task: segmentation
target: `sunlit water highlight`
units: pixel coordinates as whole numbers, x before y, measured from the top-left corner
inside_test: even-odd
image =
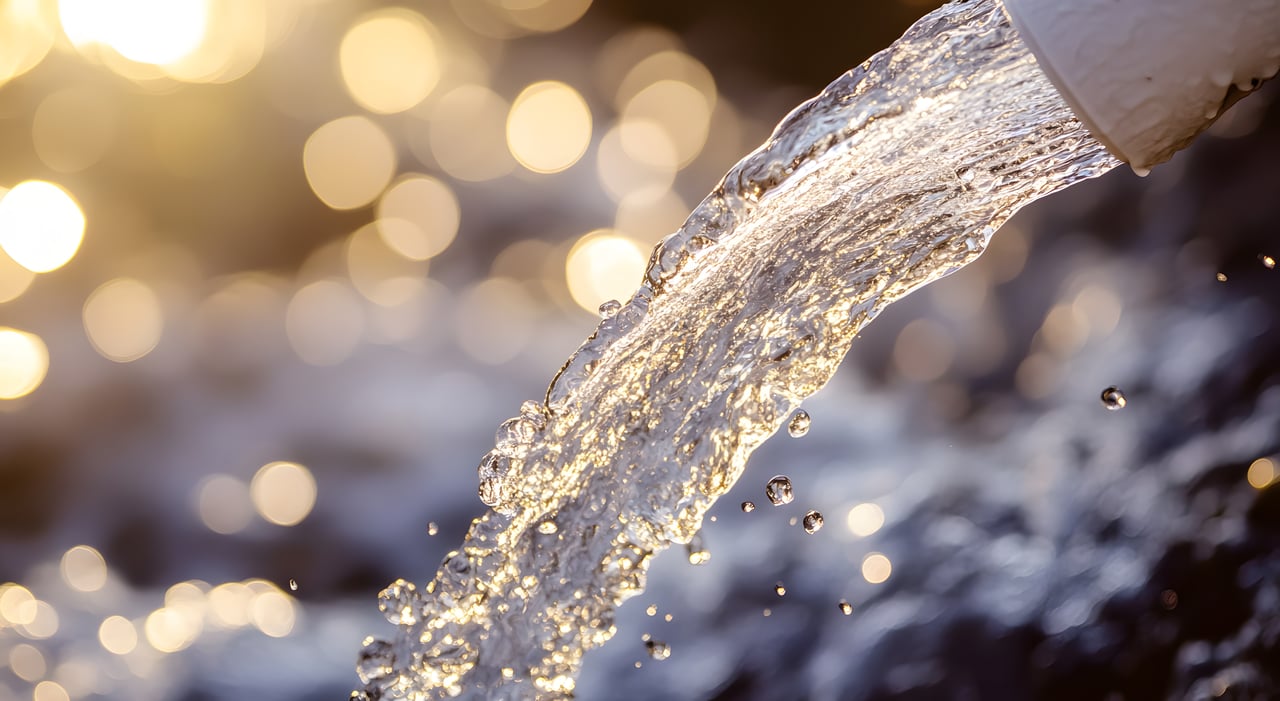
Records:
[[[1075,119],[1015,35],[996,0],[977,0],[947,5],[921,19],[893,46],[837,80],[786,118],[765,145],[736,165],[679,230],[657,246],[637,294],[603,321],[554,378],[544,402],[529,402],[499,429],[494,449],[480,461],[480,497],[495,509],[474,523],[461,548],[448,556],[434,579],[419,590],[399,581],[381,597],[389,618],[399,624],[391,641],[369,640],[358,667],[366,688],[354,698],[564,698],[572,695],[582,654],[612,637],[615,608],[642,590],[650,560],[658,551],[695,538],[707,509],[737,481],[751,452],[788,421],[801,401],[829,381],[858,331],[890,303],[978,258],[994,231],[1023,205],[1118,165]]]

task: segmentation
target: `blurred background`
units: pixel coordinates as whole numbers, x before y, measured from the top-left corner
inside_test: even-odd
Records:
[[[594,327],[599,303],[631,294],[650,250],[795,105],[893,39],[937,2],[434,0],[404,4],[318,0],[0,0],[0,701],[346,698],[362,638],[391,633],[374,599],[397,576],[424,583],[479,513],[474,465],[522,400],[540,397],[555,369]],[[1144,180],[1123,169],[1029,208],[998,234],[980,262],[896,305],[867,329],[834,382],[806,405],[814,423],[807,437],[772,439],[703,530],[702,549],[658,558],[648,591],[622,608],[617,639],[587,656],[579,697],[693,699],[1275,698],[1280,695],[1280,442],[1280,272],[1280,111],[1274,84],[1238,104],[1204,139]],[[762,488],[778,472],[793,478],[795,503],[769,507]],[[809,535],[796,522],[809,508],[824,512],[825,528]],[[1098,395],[1114,384],[1126,399],[1108,409]]]

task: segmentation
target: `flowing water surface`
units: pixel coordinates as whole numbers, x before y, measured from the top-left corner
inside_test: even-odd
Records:
[[[473,524],[464,542],[424,586],[398,581],[381,594],[379,605],[397,627],[388,640],[368,640],[357,667],[365,688],[352,698],[562,698],[572,696],[582,655],[612,637],[615,608],[643,590],[650,559],[667,547],[694,539],[710,506],[735,483],[752,451],[788,421],[800,403],[830,380],[859,330],[892,301],[977,259],[1000,224],[1029,202],[1111,169],[1118,164],[1074,117],[1015,34],[997,0],[949,3],[921,19],[894,45],[842,76],[787,117],[763,146],[736,165],[679,230],[657,247],[634,297],[611,312],[557,374],[543,401],[531,401],[499,428],[495,448],[479,463],[480,497],[494,509]]]

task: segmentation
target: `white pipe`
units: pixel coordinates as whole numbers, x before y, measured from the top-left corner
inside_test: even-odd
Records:
[[[1094,135],[1140,174],[1165,161],[1207,127],[1232,103],[1280,71],[1280,0],[1002,0],[1009,17],[1049,78]]]

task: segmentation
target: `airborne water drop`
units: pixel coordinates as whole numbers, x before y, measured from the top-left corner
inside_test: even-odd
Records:
[[[815,510],[811,510],[804,515],[803,523],[803,527],[806,532],[810,534],[815,533],[823,527],[824,523],[824,519],[821,513]]]
[[[1112,412],[1123,408],[1127,405],[1127,399],[1121,390],[1114,386],[1110,386],[1103,390],[1100,396],[1101,401],[1104,407]]]
[[[788,432],[791,437],[796,438],[802,437],[808,433],[811,423],[811,417],[805,410],[801,409],[796,412],[791,419],[788,425]]]
[[[766,494],[770,502],[775,506],[790,503],[793,499],[793,493],[792,484],[789,478],[784,475],[778,475],[769,480],[765,489]]]

